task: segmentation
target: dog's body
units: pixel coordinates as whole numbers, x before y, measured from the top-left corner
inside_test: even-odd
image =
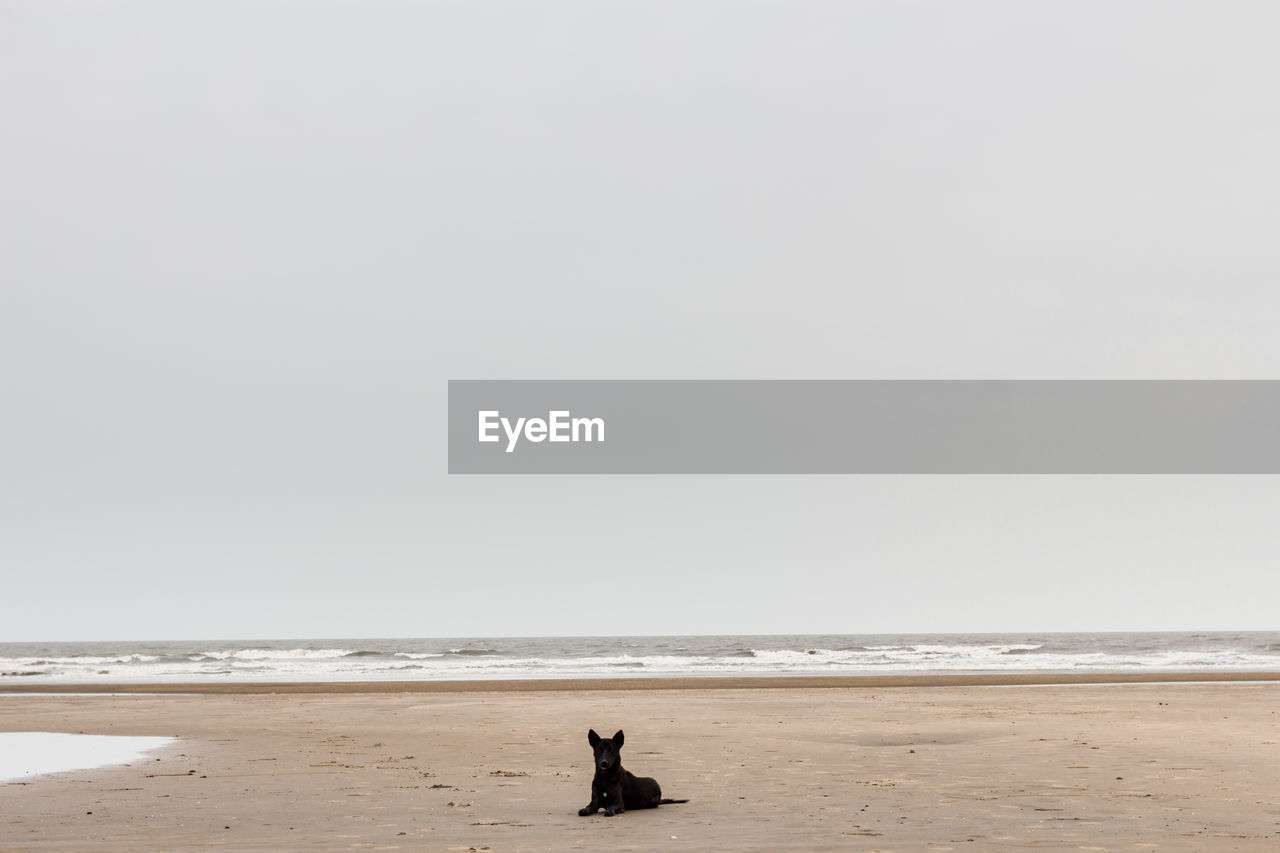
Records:
[[[593,749],[595,769],[591,789],[591,802],[578,812],[580,816],[593,815],[603,807],[605,816],[612,816],[630,809],[655,808],[662,804],[685,803],[689,800],[662,799],[660,785],[655,779],[636,776],[622,767],[619,752],[624,742],[624,733],[620,730],[611,738],[602,738],[593,730],[589,730],[588,740]]]

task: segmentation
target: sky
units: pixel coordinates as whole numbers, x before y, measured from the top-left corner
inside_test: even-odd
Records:
[[[539,635],[1273,629],[1280,588],[1280,481],[1275,477],[450,476],[446,472],[447,379],[1120,379],[1280,379],[1280,170],[1279,9],[1268,3],[1161,2],[518,2],[38,2],[0,2],[0,641]]]

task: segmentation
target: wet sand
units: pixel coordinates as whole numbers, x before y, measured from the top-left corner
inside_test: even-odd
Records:
[[[462,684],[411,689],[365,684],[308,685],[305,692],[194,692],[196,685],[170,695],[0,695],[0,730],[175,736],[181,741],[140,763],[0,784],[0,850],[282,849],[525,850],[1276,850],[1280,843],[1280,683],[990,684],[842,683],[694,684],[623,679],[631,689],[609,682]],[[630,770],[659,778],[665,795],[693,802],[605,818],[576,816],[589,797],[591,762],[585,732],[592,726],[605,735],[625,729],[624,763]]]

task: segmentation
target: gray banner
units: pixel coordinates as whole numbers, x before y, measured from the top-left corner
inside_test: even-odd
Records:
[[[462,474],[1280,474],[1280,381],[974,381],[450,380],[449,385],[449,472]]]

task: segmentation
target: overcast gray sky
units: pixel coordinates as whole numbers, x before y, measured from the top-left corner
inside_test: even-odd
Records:
[[[0,640],[666,633],[1193,629],[1273,629],[1280,592],[1280,479],[1273,477],[451,477],[446,474],[445,397],[448,378],[1280,378],[1280,100],[1280,8],[1265,2],[472,2],[0,2]]]

